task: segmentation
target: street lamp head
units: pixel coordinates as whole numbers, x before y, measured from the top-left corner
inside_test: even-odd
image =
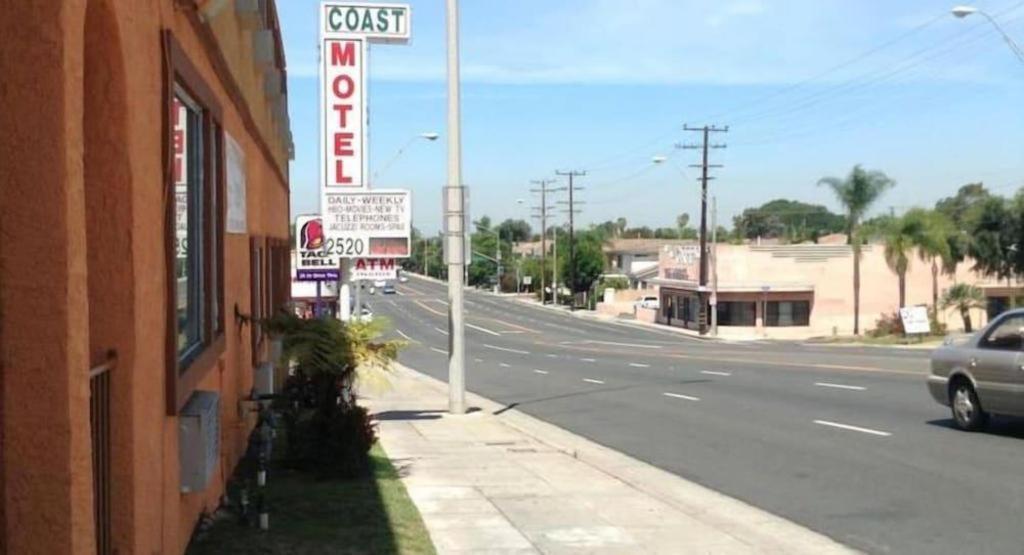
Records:
[[[961,5],[953,8],[951,12],[955,17],[959,18],[963,18],[975,13],[979,10],[972,6]]]
[[[426,133],[421,133],[419,136],[424,139],[431,141],[435,141],[439,136],[438,133],[432,132],[424,132]]]
[[[656,164],[660,164],[665,162],[667,159],[667,157],[662,155],[657,155],[652,157],[652,163]]]

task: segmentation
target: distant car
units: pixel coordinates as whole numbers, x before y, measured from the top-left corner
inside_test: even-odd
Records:
[[[382,294],[395,294],[396,292],[395,286],[391,283],[386,283],[381,289]]]
[[[979,430],[985,426],[991,413],[1024,418],[1024,309],[1005,312],[974,335],[950,338],[931,354],[931,372],[927,381],[929,392],[938,403],[950,407],[957,428],[970,431]]]
[[[361,320],[365,322],[371,322],[374,315],[372,311],[369,307],[364,305],[361,311],[360,316]]]
[[[399,276],[399,282],[403,283],[407,283],[409,280],[409,278],[405,275],[403,274]]]
[[[641,308],[654,309],[656,310],[660,308],[660,301],[658,296],[644,296],[635,303],[637,307]]]
[[[384,287],[387,283],[387,281],[385,280],[376,280],[372,283],[374,287],[380,288]]]

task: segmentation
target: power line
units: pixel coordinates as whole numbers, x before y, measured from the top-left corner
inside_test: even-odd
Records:
[[[570,289],[572,293],[572,301],[570,309],[574,311],[576,303],[576,279],[574,229],[574,216],[576,212],[574,201],[574,191],[583,189],[574,185],[574,178],[588,175],[586,171],[571,170],[567,171],[560,171],[556,170],[555,175],[568,177],[568,198],[569,234],[570,262],[569,266],[570,276]]]

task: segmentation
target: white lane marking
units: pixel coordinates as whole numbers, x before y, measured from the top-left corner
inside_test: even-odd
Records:
[[[668,392],[664,392],[663,395],[669,397],[687,400],[692,401],[699,401],[700,398],[692,396]]]
[[[592,358],[582,358],[579,360],[586,362],[596,362],[596,360]]]
[[[387,301],[393,306],[397,307],[397,305],[394,300],[388,299]]]
[[[499,366],[505,368],[511,367],[510,366],[510,365],[506,363],[499,363]]]
[[[519,354],[531,354],[527,351],[525,351],[514,349],[500,347],[488,344],[483,344],[483,346],[491,349]]]
[[[440,299],[430,299],[430,301],[443,304],[443,305],[448,306],[449,304],[448,302]]]
[[[414,341],[413,339],[401,330],[396,328],[395,331],[404,338],[409,341]]]
[[[888,432],[866,428],[828,421],[822,420],[814,420],[813,422],[817,424],[832,427],[874,435],[886,437],[893,435]]]
[[[482,363],[483,361],[482,359],[478,358],[474,358],[474,362],[478,363]]]
[[[855,386],[823,382],[815,382],[815,386],[834,388],[839,389],[860,391],[864,391],[868,388],[861,386]]]
[[[549,372],[547,371],[537,369],[533,369],[533,372],[538,374],[545,375],[549,374]]]
[[[642,368],[647,368],[651,366],[647,364],[637,363],[629,363],[629,366],[633,367]]]
[[[442,334],[447,336],[448,334],[449,336],[449,332],[438,327],[434,327],[433,329]]]
[[[711,371],[701,371],[702,374],[710,375],[723,376],[731,376],[731,373],[727,372]]]
[[[483,327],[471,324],[467,322],[466,325],[467,327],[489,334],[493,336],[500,336],[501,334]]]
[[[436,310],[428,306],[422,302],[417,300],[413,302],[418,305],[422,308],[428,311],[437,315],[447,317],[448,315],[442,312]]]
[[[556,358],[559,356],[556,354],[547,354],[546,356],[549,358]]]
[[[605,382],[601,380],[592,379],[588,378],[583,378],[582,381],[595,384],[605,384]]]
[[[444,350],[433,347],[430,347],[430,350],[441,354],[448,355],[448,352]]]
[[[617,346],[640,348],[655,349],[661,349],[661,346],[645,344],[641,344],[625,343],[605,341],[592,340],[588,340],[584,343],[599,344]]]

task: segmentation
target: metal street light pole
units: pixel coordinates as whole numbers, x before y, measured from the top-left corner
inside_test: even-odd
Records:
[[[971,6],[962,6],[955,6],[951,11],[954,16],[961,19],[976,13],[987,19],[1000,34],[1011,50],[1020,61],[1024,64],[1024,51],[1006,32],[996,19],[985,11],[981,9]]]
[[[447,16],[446,26],[447,36],[448,118],[447,124],[448,136],[448,185],[445,193],[447,233],[449,318],[449,412],[453,414],[465,414],[465,328],[463,319],[464,307],[464,268],[466,259],[465,244],[464,189],[461,176],[460,82],[459,73],[458,0],[446,0]]]

